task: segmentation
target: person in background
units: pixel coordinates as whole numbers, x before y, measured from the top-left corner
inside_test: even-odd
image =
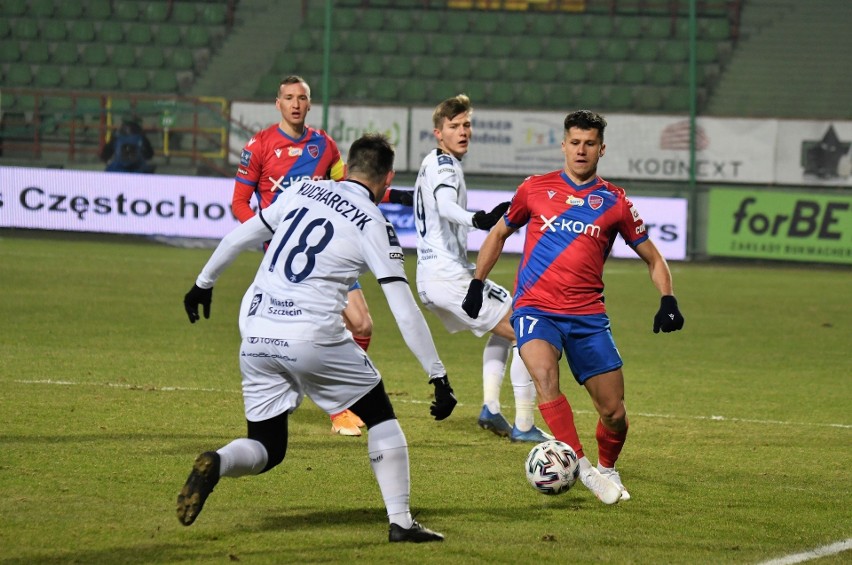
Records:
[[[509,203],[498,204],[491,212],[467,210],[467,193],[461,160],[468,151],[471,138],[471,122],[472,106],[468,96],[462,94],[440,102],[433,113],[433,124],[437,147],[428,153],[422,162],[415,186],[415,218],[418,258],[416,280],[419,296],[424,306],[436,314],[451,333],[468,330],[478,337],[491,332],[484,349],[482,370],[484,403],[478,419],[479,426],[511,441],[540,442],[552,438],[534,425],[535,389],[528,372],[514,347],[515,337],[509,318],[511,313],[510,292],[492,281],[483,281],[483,291],[486,298],[482,316],[475,320],[467,316],[461,308],[461,303],[472,277],[473,266],[468,259],[467,241],[470,228],[489,230],[500,220]],[[509,371],[515,398],[515,423],[510,425],[502,414],[499,396],[508,359],[511,351],[515,352]]]
[[[154,173],[156,167],[150,162],[154,155],[153,148],[140,123],[139,118],[133,117],[122,122],[119,128],[113,131],[109,139],[103,147],[100,154],[100,159],[107,163],[105,171],[109,172]]]
[[[214,283],[239,254],[272,238],[255,277],[244,296],[240,312],[241,344],[239,358],[248,437],[235,439],[216,451],[200,453],[177,499],[177,518],[186,527],[195,521],[220,478],[261,474],[283,462],[288,445],[288,419],[307,396],[330,415],[349,409],[366,423],[368,456],[389,516],[389,542],[441,542],[444,536],[420,525],[410,514],[410,471],[408,445],[377,368],[340,320],[351,284],[368,269],[376,276],[407,345],[419,361],[435,390],[429,413],[438,421],[449,417],[457,402],[426,322],[413,297],[405,275],[403,252],[393,228],[376,207],[393,179],[394,151],[386,137],[367,133],[352,144],[349,154],[350,171],[345,181],[307,179],[294,184],[286,198],[279,199],[224,237],[183,300],[191,324],[199,320],[199,305],[209,319]]]
[[[496,263],[509,236],[523,226],[527,226],[525,244],[517,272],[512,319],[520,353],[536,384],[541,414],[555,437],[571,446],[579,457],[581,481],[606,505],[631,498],[615,466],[627,438],[628,421],[624,398],[623,362],[614,342],[604,302],[603,266],[618,234],[648,266],[651,280],[662,298],[653,322],[654,333],[679,331],[685,322],[673,293],[672,276],[666,261],[648,235],[642,217],[621,188],[597,176],[598,163],[605,153],[604,134],[606,120],[597,113],[582,109],[565,116],[562,146],[564,169],[528,177],[517,189],[505,216],[488,235],[478,254],[475,274],[461,307],[474,319],[479,316],[483,301],[483,282]],[[564,351],[575,381],[586,388],[599,415],[596,431],[598,463],[595,468],[586,457],[575,426],[572,409],[560,388],[559,361]]]
[[[306,179],[343,179],[347,170],[336,142],[325,132],[306,125],[306,119],[311,107],[311,89],[301,76],[292,75],[284,78],[279,85],[275,103],[282,120],[253,135],[242,150],[232,200],[232,213],[242,223],[255,216],[255,209],[266,209],[288,188]],[[372,339],[373,323],[360,283],[355,281],[348,295],[348,303],[343,312],[344,323],[353,334],[357,343],[366,351]],[[349,411],[331,415],[332,431],[343,436],[361,436],[362,421]],[[406,195],[402,194],[390,201],[405,203]]]

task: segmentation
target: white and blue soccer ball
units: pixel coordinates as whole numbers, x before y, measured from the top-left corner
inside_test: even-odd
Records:
[[[576,482],[579,476],[579,465],[578,458],[574,450],[564,442],[553,439],[538,444],[529,452],[525,464],[526,477],[531,486],[543,494],[552,495],[560,494],[569,490]]]

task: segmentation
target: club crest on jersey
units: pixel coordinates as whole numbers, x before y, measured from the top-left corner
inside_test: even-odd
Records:
[[[570,195],[566,201],[566,203],[572,206],[577,206],[579,207],[584,205],[585,201],[581,198],[575,197],[577,196]]]
[[[257,293],[253,298],[248,312],[248,316],[252,316],[255,315],[263,297],[262,293]]]
[[[312,144],[307,146],[308,153],[309,153],[311,157],[315,159],[318,157],[319,153],[319,147],[316,145]]]
[[[593,194],[588,197],[588,202],[590,207],[594,210],[596,210],[601,207],[604,201],[602,196]]]
[[[552,190],[548,190],[547,192],[549,199],[552,199],[557,193],[557,192]]]
[[[288,150],[288,156],[292,157],[299,156],[302,154],[302,149],[299,147],[290,147]]]

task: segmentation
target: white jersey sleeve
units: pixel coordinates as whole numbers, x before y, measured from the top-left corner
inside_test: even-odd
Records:
[[[439,358],[428,326],[412,295],[410,287],[403,281],[385,279],[381,287],[407,346],[417,358],[424,370],[428,374],[430,379],[445,376],[447,371]]]
[[[415,185],[414,204],[418,259],[417,272],[418,280],[454,279],[460,276],[469,276],[473,268],[467,257],[467,241],[472,219],[472,213],[460,214],[467,209],[467,192],[461,162],[452,155],[436,149],[429,153],[423,160]]]

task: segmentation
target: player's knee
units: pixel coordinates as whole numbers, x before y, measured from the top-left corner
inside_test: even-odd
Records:
[[[368,429],[382,422],[396,418],[392,405],[386,392],[382,381],[380,381],[372,390],[350,407],[350,410],[360,417]]]
[[[279,464],[284,460],[286,454],[288,439],[288,415],[285,413],[270,419],[260,422],[248,422],[248,437],[262,444],[267,452],[267,463],[261,471],[263,473],[273,468]]]

